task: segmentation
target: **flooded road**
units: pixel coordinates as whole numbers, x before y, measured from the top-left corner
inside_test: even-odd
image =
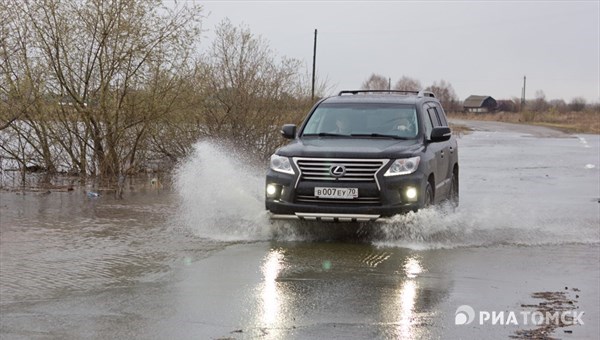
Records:
[[[390,223],[371,225],[303,225],[279,222],[272,224],[266,219],[262,198],[263,172],[245,168],[233,154],[207,143],[198,143],[195,154],[178,169],[173,190],[138,185],[126,192],[123,201],[106,195],[90,199],[83,190],[65,193],[0,193],[0,335],[3,339],[62,338],[314,339],[325,338],[521,338],[537,330],[556,338],[599,338],[600,298],[600,140],[598,135],[569,136],[542,128],[514,126],[509,124],[465,122],[476,131],[460,138],[461,204],[457,212],[443,207],[395,217]],[[581,324],[542,328],[526,316],[555,304],[561,304],[561,311],[580,311]],[[471,306],[476,315],[462,324],[458,314],[460,306]],[[506,317],[511,311],[518,316],[516,324]],[[486,320],[486,313],[497,315],[496,320]]]

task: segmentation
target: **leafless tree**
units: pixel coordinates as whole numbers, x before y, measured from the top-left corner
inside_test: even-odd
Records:
[[[461,110],[458,97],[455,92],[451,84],[444,80],[438,81],[440,82],[435,82],[425,90],[433,92],[441,103],[445,110],[449,112],[455,112]]]
[[[30,143],[32,148],[41,147],[40,152],[46,154],[45,138],[52,136],[67,152],[80,171],[105,175],[117,174],[135,166],[140,146],[147,141],[149,127],[156,117],[169,114],[177,95],[180,75],[188,61],[200,33],[201,7],[195,6],[160,7],[161,2],[154,0],[76,0],[72,1],[46,0],[27,2],[4,0],[2,17],[10,19],[2,27],[3,32],[9,32],[2,42],[2,61],[2,76],[3,111],[11,111],[12,115],[3,114],[3,126],[22,126],[13,124],[17,120],[28,117],[29,129],[37,134],[37,140]],[[86,160],[88,148],[91,154],[91,167]],[[45,72],[36,72],[38,66]]]
[[[10,141],[0,144],[0,150],[8,154],[20,164],[24,170],[30,162],[35,162],[40,168],[44,168],[51,172],[56,171],[47,124],[49,118],[42,113],[47,107],[45,101],[47,96],[45,90],[49,73],[42,59],[33,46],[35,39],[35,31],[30,28],[28,16],[11,1],[2,1],[0,8],[0,15],[3,19],[0,28],[2,35],[0,42],[0,108],[0,129],[3,133],[5,138],[14,139],[16,145]]]
[[[252,34],[246,27],[234,27],[227,19],[216,28],[216,40],[204,55],[197,54],[202,18],[201,8],[187,3],[163,6],[161,0],[46,0],[22,2],[14,0],[0,0],[0,69],[0,157],[14,159],[22,169],[35,165],[52,172],[65,171],[81,175],[113,176],[138,170],[150,159],[164,157],[173,162],[188,154],[197,138],[216,138],[234,143],[256,158],[265,158],[283,141],[278,131],[282,123],[298,122],[313,104],[310,98],[307,73],[298,60],[276,56],[263,39]],[[322,80],[317,86],[317,95],[322,95],[327,86]]]
[[[365,80],[361,86],[361,89],[366,90],[388,90],[389,88],[389,79],[381,75],[373,73],[367,80]]]
[[[24,59],[27,59],[28,51],[26,47],[31,39],[31,32],[25,24],[26,20],[22,14],[14,8],[14,2],[7,0],[0,0],[0,39],[0,72],[2,72],[0,80],[0,131],[6,129],[32,106],[36,95],[36,85],[38,82],[31,78],[36,74],[28,64],[24,63]]]
[[[254,36],[246,27],[236,27],[226,20],[216,28],[216,38],[210,50],[198,66],[198,91],[202,98],[200,106],[207,135],[228,140],[258,156],[265,157],[280,143],[279,126],[284,122],[298,115],[298,110],[305,111],[311,102],[303,102],[306,87],[302,83],[303,78],[299,72],[301,64],[298,60],[286,58],[276,58],[266,42],[260,37]]]
[[[562,99],[553,99],[555,100],[550,100],[548,103],[549,106],[551,111],[560,113],[564,113],[568,112],[569,108],[569,107],[566,102]]]
[[[579,112],[584,110],[586,106],[586,102],[585,98],[581,97],[574,97],[569,104],[569,109],[576,112]]]
[[[405,76],[402,76],[395,84],[393,88],[394,90],[411,91],[418,91],[422,89],[422,87],[420,81],[416,79]]]
[[[528,109],[534,112],[543,112],[548,110],[549,109],[549,105],[547,101],[546,102],[546,97],[545,93],[541,90],[537,90],[535,93],[535,98],[532,102],[528,103]]]

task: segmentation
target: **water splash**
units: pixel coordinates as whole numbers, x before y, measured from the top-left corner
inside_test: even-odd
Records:
[[[176,169],[175,186],[180,199],[178,219],[183,226],[190,229],[196,236],[225,241],[237,241],[260,240],[268,239],[269,235],[268,220],[264,207],[264,175],[259,175],[259,171],[245,164],[241,157],[237,157],[236,152],[225,147],[221,147],[209,142],[200,142],[195,145],[193,154]]]
[[[344,224],[280,221],[270,221],[264,207],[264,169],[257,169],[246,164],[233,150],[207,142],[200,142],[195,145],[194,152],[177,170],[175,184],[180,199],[178,221],[196,236],[221,241],[244,241],[248,242],[269,240],[290,241],[356,240],[382,246],[402,247],[414,249],[446,248],[505,245],[533,245],[579,243],[598,243],[600,238],[595,214],[574,214],[569,206],[562,209],[536,206],[533,201],[520,201],[506,193],[499,196],[473,190],[464,190],[461,205],[457,210],[443,206],[395,216],[388,222],[372,224]],[[590,211],[587,207],[581,211]]]
[[[372,242],[377,245],[409,248],[419,250],[424,249],[514,245],[529,246],[555,244],[582,243],[598,243],[600,236],[598,229],[593,220],[576,219],[571,216],[560,218],[548,216],[540,216],[536,213],[521,211],[513,206],[506,206],[502,208],[485,208],[468,205],[461,206],[455,211],[451,207],[441,206],[409,213],[405,215],[396,215],[389,222],[377,226]]]

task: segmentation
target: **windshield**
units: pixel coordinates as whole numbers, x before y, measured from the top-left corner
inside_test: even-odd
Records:
[[[409,139],[416,138],[418,131],[418,125],[416,117],[416,110],[414,105],[400,104],[360,103],[341,103],[329,104],[325,103],[320,105],[311,116],[304,129],[302,136],[331,136],[376,137]]]

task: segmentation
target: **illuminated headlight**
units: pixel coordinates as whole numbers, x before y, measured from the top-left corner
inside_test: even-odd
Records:
[[[266,192],[268,196],[274,196],[276,194],[277,190],[277,189],[276,185],[272,184],[268,184],[266,188]]]
[[[273,154],[270,159],[270,168],[275,171],[289,174],[294,175],[295,173],[291,165],[290,161],[288,157],[284,157],[274,154]]]
[[[405,175],[413,173],[417,170],[420,161],[420,157],[419,156],[410,158],[402,159],[398,159],[394,161],[390,167],[383,176],[390,176]]]
[[[416,188],[412,187],[407,187],[405,191],[406,198],[411,201],[416,201],[417,196],[418,192]]]
[[[281,197],[283,189],[281,185],[276,184],[272,183],[270,183],[266,185],[266,194],[267,198],[274,199],[278,199]]]

